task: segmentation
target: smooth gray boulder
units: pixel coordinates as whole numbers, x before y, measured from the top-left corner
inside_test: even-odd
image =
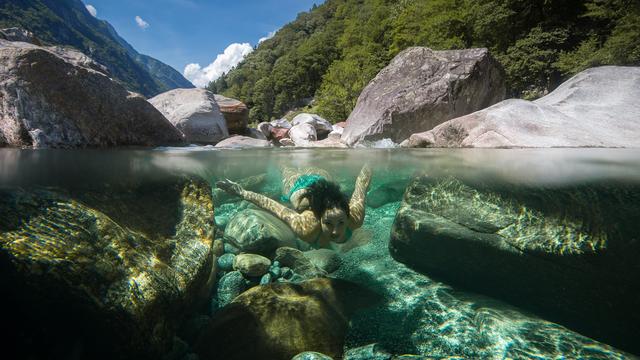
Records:
[[[281,246],[289,246],[296,247],[296,237],[292,230],[282,221],[266,211],[255,209],[245,209],[235,214],[231,219],[225,229],[225,239],[241,251],[269,256],[274,250]]]
[[[317,134],[315,129],[313,125],[308,123],[302,123],[297,125],[292,126],[288,133],[290,139],[294,142],[296,146],[309,146],[311,142],[317,141]]]
[[[506,100],[488,108],[444,123],[427,132],[414,134],[405,145],[409,147],[585,147],[640,147],[640,67],[603,66],[586,70],[574,76],[549,94],[535,101],[512,99]]]
[[[101,147],[130,145],[153,146],[181,143],[183,135],[158,111],[140,95],[129,92],[121,85],[102,72],[103,67],[78,51],[57,47],[41,47],[30,43],[0,40],[0,143],[7,146],[40,148],[59,147],[69,148],[84,147]]]
[[[363,140],[373,141],[388,138],[398,143],[408,138],[411,134],[428,130],[446,121],[487,107],[504,99],[506,92],[504,81],[504,72],[498,62],[493,59],[487,49],[476,49],[437,51],[422,47],[412,47],[401,52],[365,87],[358,99],[356,106],[348,118],[342,137],[342,141],[352,146]]]
[[[471,184],[452,178],[434,179],[420,175],[409,185],[391,231],[390,253],[398,261],[454,285],[508,301],[514,305],[536,312],[548,320],[557,322],[582,334],[637,354],[640,348],[633,334],[640,333],[640,297],[628,294],[640,294],[640,244],[637,240],[637,225],[640,218],[640,189],[635,185],[597,183],[557,187],[484,184],[477,180]]]
[[[205,89],[195,88],[190,89],[176,89],[165,92],[148,100],[155,107],[178,129],[184,134],[186,142],[209,144],[216,143],[229,136],[226,122],[215,100],[213,93]]]
[[[316,132],[318,141],[319,140],[326,138],[329,133],[333,130],[332,124],[330,122],[316,114],[302,113],[295,116],[292,120],[291,124],[294,126],[305,123],[313,126]]]
[[[247,136],[236,135],[223,140],[217,143],[214,147],[223,148],[246,148],[255,147],[259,148],[272,147],[272,142],[266,140],[257,139]]]

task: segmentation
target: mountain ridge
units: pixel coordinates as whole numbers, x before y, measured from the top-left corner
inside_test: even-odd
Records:
[[[31,31],[40,41],[52,45],[71,46],[91,57],[96,61],[107,67],[111,76],[123,84],[128,90],[140,93],[148,97],[179,87],[194,87],[178,71],[154,58],[138,53],[134,48],[118,35],[114,28],[106,21],[93,17],[80,0],[17,0],[11,1],[1,0],[0,5],[0,28],[18,27]]]

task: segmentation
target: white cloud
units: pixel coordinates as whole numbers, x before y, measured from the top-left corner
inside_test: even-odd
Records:
[[[215,60],[210,64],[203,68],[197,63],[188,64],[183,71],[183,75],[197,87],[204,87],[208,85],[208,83],[217,79],[223,74],[230,70],[244,59],[244,57],[253,51],[253,47],[248,43],[233,43],[226,48],[222,54],[218,54]]]
[[[139,16],[137,16],[136,15],[135,20],[138,26],[139,27],[144,30],[146,29],[150,26],[149,23],[148,23]]]
[[[270,39],[275,35],[276,31],[276,30],[269,32],[267,36],[265,37],[263,37],[258,40],[258,44],[259,44],[266,40]]]
[[[93,17],[97,17],[97,11],[95,7],[93,5],[87,4],[85,6],[87,10]]]

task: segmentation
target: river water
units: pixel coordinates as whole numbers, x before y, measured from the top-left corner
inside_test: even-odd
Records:
[[[373,174],[367,201],[366,214],[358,244],[346,251],[336,250],[341,265],[326,275],[368,290],[377,298],[350,311],[345,332],[337,340],[345,359],[437,358],[542,359],[560,358],[611,359],[634,358],[640,351],[637,341],[640,320],[636,306],[640,306],[638,254],[640,167],[640,149],[366,149],[224,150],[195,146],[183,148],[100,150],[28,150],[0,149],[0,213],[0,247],[4,271],[15,271],[9,233],[28,222],[33,213],[17,214],[14,193],[57,192],[85,201],[84,193],[107,188],[138,187],[146,183],[162,183],[178,177],[198,177],[208,182],[213,190],[216,231],[224,232],[234,216],[252,205],[229,197],[215,189],[215,182],[224,179],[239,181],[261,175],[261,181],[251,189],[277,200],[281,192],[281,167],[317,167],[327,170],[347,195],[353,191],[355,179],[364,164],[368,164]],[[219,356],[198,350],[202,343],[202,335],[180,340],[184,347],[168,358],[250,358],[235,346],[233,357],[220,348]],[[213,306],[185,311],[185,318],[199,315],[212,322],[227,310]],[[137,219],[120,219],[116,210],[104,212],[121,225],[145,232],[133,224]],[[33,346],[39,346],[27,326],[20,337]],[[74,358],[83,358],[82,346],[72,344]],[[65,349],[58,349],[50,358],[65,357]],[[218,301],[215,285],[210,297],[215,305]],[[216,278],[218,282],[227,272],[219,270]],[[48,351],[33,352],[35,359]],[[40,232],[30,237],[42,241]],[[485,228],[506,222],[491,231]],[[161,230],[170,235],[176,229]],[[489,245],[476,246],[477,240]]]

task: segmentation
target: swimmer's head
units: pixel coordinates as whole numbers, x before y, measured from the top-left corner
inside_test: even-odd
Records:
[[[308,188],[307,195],[309,199],[311,209],[321,222],[323,236],[324,235],[335,242],[344,242],[347,226],[349,214],[349,204],[347,196],[341,192],[338,184],[322,179],[317,181]]]
[[[344,209],[335,207],[326,210],[321,218],[321,227],[323,235],[324,235],[332,241],[340,243],[346,241],[346,236],[347,222],[348,218]]]

